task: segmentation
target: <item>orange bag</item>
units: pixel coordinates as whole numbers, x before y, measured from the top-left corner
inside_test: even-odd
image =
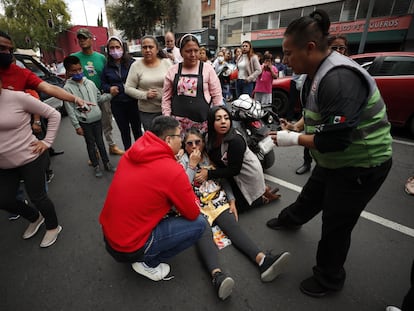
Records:
[[[237,68],[233,70],[230,75],[230,80],[237,80],[238,76],[238,70]]]

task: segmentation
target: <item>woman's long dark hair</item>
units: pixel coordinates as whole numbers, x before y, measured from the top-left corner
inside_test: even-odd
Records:
[[[214,127],[215,119],[215,115],[217,111],[222,110],[226,111],[228,113],[230,121],[230,130],[225,134],[224,138],[224,142],[231,140],[231,138],[235,135],[237,135],[234,128],[233,127],[233,123],[231,118],[231,114],[227,107],[225,106],[213,106],[209,111],[207,119],[208,123],[208,127],[206,143],[206,149],[208,154],[214,147],[215,143],[217,139],[217,132],[216,132]]]
[[[284,34],[285,37],[288,36],[292,37],[294,43],[297,47],[302,48],[309,42],[311,41],[315,42],[316,46],[320,51],[324,51],[328,49],[328,38],[329,34],[330,22],[328,14],[323,10],[318,9],[313,12],[308,16],[304,16],[291,22],[288,26]]]

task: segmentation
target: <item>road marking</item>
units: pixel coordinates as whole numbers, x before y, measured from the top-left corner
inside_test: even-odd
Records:
[[[414,146],[414,143],[412,142],[405,141],[403,140],[393,139],[393,142],[406,145],[410,146]]]
[[[376,215],[369,212],[363,211],[361,217],[391,229],[407,235],[414,238],[414,229],[405,226],[397,223]],[[294,191],[300,193],[302,189],[302,187],[296,185],[291,183],[275,177],[267,174],[264,174],[266,180],[270,181],[284,187]]]

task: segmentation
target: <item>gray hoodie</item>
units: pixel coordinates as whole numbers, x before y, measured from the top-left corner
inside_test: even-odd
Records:
[[[112,98],[112,95],[108,93],[102,94],[100,92],[94,83],[90,80],[85,77],[79,82],[73,81],[72,79],[68,79],[65,84],[64,89],[70,93],[82,99],[87,102],[95,104],[93,105],[88,105],[90,111],[85,112],[81,112],[76,109],[77,105],[75,103],[64,101],[65,107],[72,124],[75,129],[80,128],[79,122],[86,123],[92,123],[97,121],[101,119],[101,110],[98,104],[108,101]]]

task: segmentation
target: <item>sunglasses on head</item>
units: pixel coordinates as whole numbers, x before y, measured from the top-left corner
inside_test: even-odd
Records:
[[[186,144],[188,147],[192,147],[193,145],[198,146],[201,144],[201,140],[199,139],[192,141],[187,141]]]

